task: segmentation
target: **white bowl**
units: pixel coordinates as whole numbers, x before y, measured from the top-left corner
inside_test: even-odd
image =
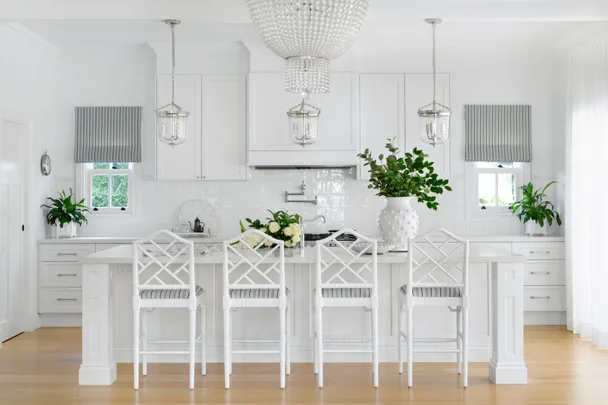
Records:
[[[379,241],[377,243],[377,254],[384,254],[389,252],[396,246],[387,242]],[[352,245],[352,250],[357,251],[355,252],[360,252],[366,249],[370,244],[365,242],[358,242]],[[364,253],[367,254],[372,254],[371,248]]]

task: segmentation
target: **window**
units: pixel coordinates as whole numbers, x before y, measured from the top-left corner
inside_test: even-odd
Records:
[[[509,206],[518,199],[520,193],[519,189],[523,184],[527,182],[529,168],[528,164],[515,162],[507,163],[474,162],[472,163],[467,163],[467,179],[468,213],[475,217],[483,217],[489,215],[512,215]]]
[[[134,189],[133,163],[88,163],[84,165],[85,173],[85,191],[84,195],[85,201],[93,213],[119,214],[124,213],[132,213],[133,209],[133,187]]]

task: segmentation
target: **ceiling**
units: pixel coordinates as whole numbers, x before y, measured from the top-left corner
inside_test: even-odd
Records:
[[[430,17],[442,17],[445,21],[438,34],[454,43],[461,41],[514,45],[520,44],[544,46],[561,45],[590,32],[608,30],[608,0],[371,0],[368,15],[357,45],[361,47],[370,46],[398,47],[402,41],[418,42],[428,47],[429,28],[421,20]],[[178,40],[191,42],[218,41],[239,41],[260,37],[251,23],[244,0],[14,0],[2,7],[2,20],[20,23],[59,46],[122,44],[137,44],[169,40],[169,30],[160,20],[167,18],[181,18],[183,23],[177,30]]]

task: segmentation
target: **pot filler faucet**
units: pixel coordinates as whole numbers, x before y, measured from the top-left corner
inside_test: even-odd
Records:
[[[299,187],[301,191],[297,193],[290,193],[287,191],[285,191],[285,202],[288,203],[310,203],[316,205],[318,204],[318,197],[316,196],[312,199],[306,200],[308,199],[296,199],[298,200],[291,199],[288,197],[295,196],[305,196],[306,186],[304,179]]]

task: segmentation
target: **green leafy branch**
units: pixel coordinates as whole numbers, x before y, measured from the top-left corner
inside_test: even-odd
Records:
[[[511,209],[513,214],[517,216],[525,225],[528,221],[532,221],[543,227],[546,222],[550,227],[555,219],[559,226],[562,222],[559,214],[552,203],[548,201],[545,193],[548,188],[557,181],[551,181],[541,190],[534,190],[532,182],[519,188],[522,190],[522,199],[513,203],[509,208]]]
[[[49,209],[46,218],[48,224],[55,226],[59,225],[62,229],[65,224],[72,222],[79,224],[88,222],[85,214],[90,212],[89,208],[84,203],[84,198],[78,202],[72,202],[73,192],[71,188],[69,190],[69,194],[64,190],[58,193],[59,198],[46,197],[50,202],[50,204],[43,204],[42,207]]]

